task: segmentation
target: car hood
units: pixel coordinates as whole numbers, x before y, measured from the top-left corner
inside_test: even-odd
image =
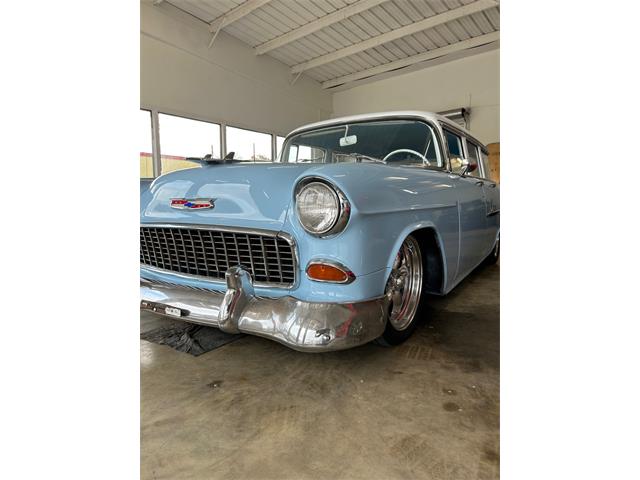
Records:
[[[169,223],[215,225],[278,230],[282,229],[292,197],[292,192],[296,179],[312,166],[311,164],[258,164],[250,163],[244,164],[239,163],[227,165],[213,165],[173,172],[159,177],[146,189],[141,192],[141,222],[146,223]],[[201,198],[214,199],[214,208],[201,210],[189,209],[180,210],[170,207],[171,200],[176,198],[194,199]]]

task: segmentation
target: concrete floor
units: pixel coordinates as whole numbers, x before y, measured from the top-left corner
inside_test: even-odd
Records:
[[[499,266],[480,267],[448,296],[431,298],[428,318],[405,344],[391,349],[370,344],[352,350],[323,354],[302,354],[267,340],[249,336],[197,357],[141,340],[141,475],[143,479],[307,479],[496,479],[499,474]],[[154,328],[158,321],[153,315],[141,314],[142,328]]]

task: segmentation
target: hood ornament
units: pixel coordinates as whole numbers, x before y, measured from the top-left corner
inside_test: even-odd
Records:
[[[201,198],[195,199],[175,198],[170,200],[170,204],[171,208],[180,209],[207,209],[214,208],[215,198]]]

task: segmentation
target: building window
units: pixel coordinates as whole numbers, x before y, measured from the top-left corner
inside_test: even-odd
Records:
[[[220,158],[220,125],[162,113],[158,115],[159,119],[160,153],[161,151],[162,174],[177,170],[199,167],[197,164],[185,160],[186,157],[203,157],[208,154],[215,158]]]
[[[227,153],[235,152],[234,159],[248,160],[253,161],[271,161],[272,154],[271,143],[271,135],[233,127],[226,127]]]
[[[277,156],[278,160],[280,158],[280,154],[282,150],[283,144],[284,146],[285,137],[277,136],[276,137],[277,152]]]
[[[140,151],[140,178],[153,178],[154,176],[153,168],[152,143],[151,111],[146,110],[140,110],[139,119]]]

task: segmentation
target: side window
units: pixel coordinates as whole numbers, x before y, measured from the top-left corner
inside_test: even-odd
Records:
[[[140,178],[153,178],[154,176],[152,154],[152,142],[151,113],[150,111],[141,109],[140,112],[139,126],[140,142]]]
[[[220,125],[216,124],[168,114],[161,113],[158,115],[160,138],[161,166],[161,174],[177,170],[193,168],[198,168],[197,164],[187,161],[185,157],[200,157],[210,153],[214,158],[220,156]]]
[[[481,178],[483,176],[481,168],[480,160],[478,154],[478,147],[474,144],[467,140],[466,144],[468,153],[468,159],[471,164],[475,163],[478,167],[474,171],[469,173],[469,176]]]
[[[452,171],[456,173],[460,172],[462,168],[462,160],[464,156],[463,154],[461,137],[447,130],[444,131],[448,148],[451,167]]]
[[[283,160],[281,159],[280,158],[280,153],[282,152],[282,148],[284,144],[285,138],[286,137],[276,136],[276,145],[277,153],[276,160]]]
[[[296,145],[290,145],[289,149],[287,162],[291,163],[295,163],[297,162],[298,150],[298,146]]]
[[[318,163],[323,163],[325,152],[322,148],[312,147],[305,145],[296,145],[292,144],[289,148],[289,152],[287,162],[292,163],[307,163],[311,162]]]
[[[482,165],[484,174],[484,178],[490,179],[495,181],[491,174],[489,166],[488,158],[487,154],[486,154],[481,150],[480,152]]]

